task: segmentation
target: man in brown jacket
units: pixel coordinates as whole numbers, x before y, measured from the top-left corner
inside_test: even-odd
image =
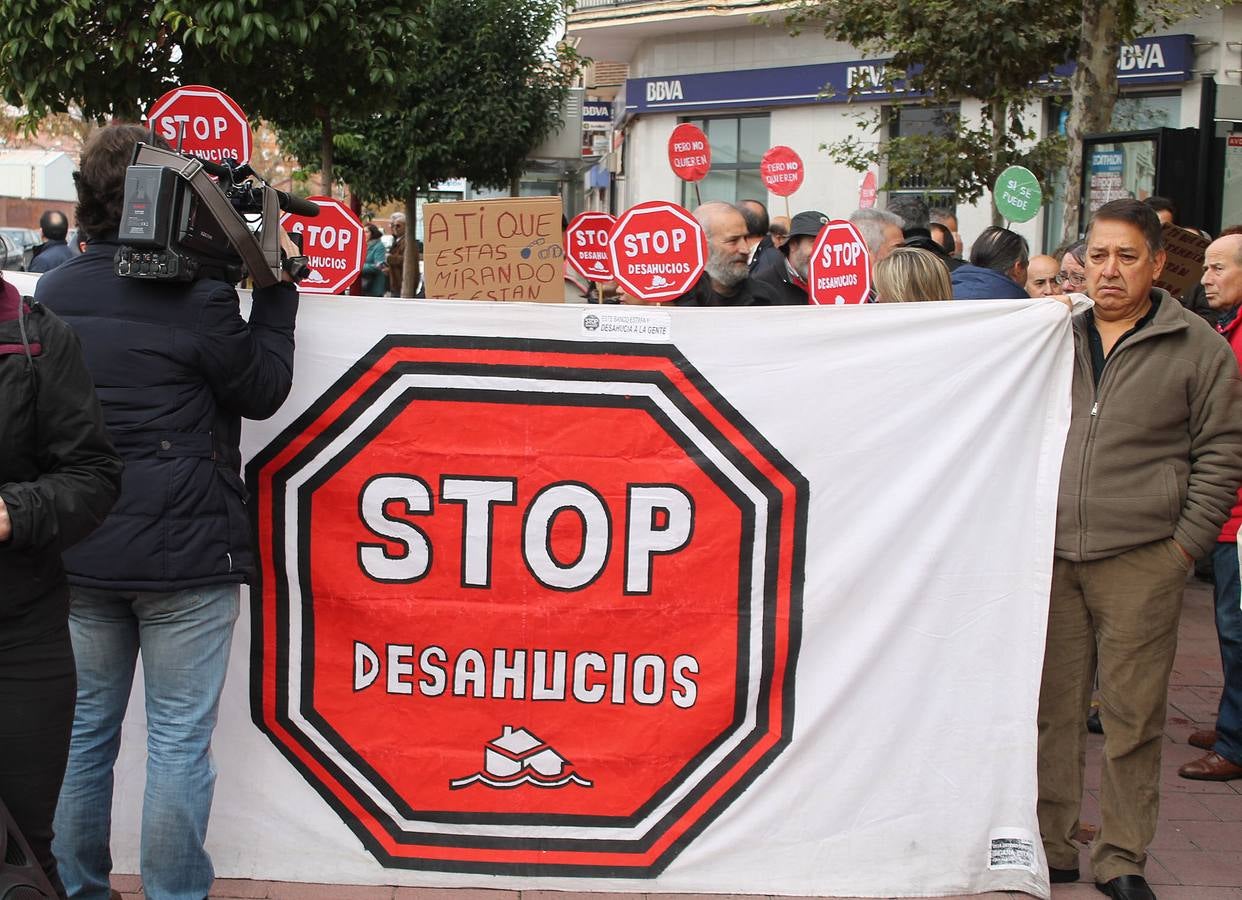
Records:
[[[393,237],[392,243],[386,255],[384,266],[390,288],[389,292],[394,297],[402,297],[402,283],[404,268],[406,225],[406,217],[404,213],[394,212],[390,219],[390,231]]]
[[[1153,283],[1165,261],[1159,220],[1150,208],[1135,200],[1118,200],[1102,206],[1091,223],[1087,245],[1087,290],[1096,306],[1073,320],[1076,349],[1072,417],[1062,468],[1048,632],[1039,710],[1039,819],[1052,882],[1078,880],[1077,834],[1082,794],[1086,712],[1097,667],[1105,739],[1101,793],[1101,824],[1090,853],[1094,877],[1100,890],[1117,900],[1145,900],[1155,897],[1142,875],[1158,814],[1161,740],[1183,588],[1194,559],[1210,551],[1242,482],[1242,391],[1237,364],[1225,340]]]

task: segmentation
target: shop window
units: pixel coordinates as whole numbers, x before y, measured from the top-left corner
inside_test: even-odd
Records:
[[[960,115],[959,103],[936,106],[924,106],[918,105],[889,107],[886,111],[889,138],[921,136],[950,136],[955,133]],[[913,194],[923,196],[930,207],[955,207],[955,197],[944,185],[934,183],[934,179],[921,174],[915,174],[900,181],[889,189],[890,197]]]
[[[682,206],[692,210],[700,201],[717,200],[732,203],[749,198],[765,199],[767,195],[767,189],[762,180],[759,167],[761,159],[770,147],[770,117],[766,114],[740,116],[680,119],[698,126],[705,132],[711,147],[712,156],[711,169],[705,178],[699,182],[697,196],[694,183],[682,182]]]
[[[1163,127],[1180,128],[1181,93],[1166,93],[1130,94],[1119,97],[1115,104],[1109,131],[1115,132],[1153,129]],[[1049,252],[1061,244],[1066,203],[1071,202],[1067,196],[1067,172],[1063,167],[1052,175],[1053,195],[1046,211],[1044,226],[1044,246]],[[1047,120],[1050,133],[1065,134],[1069,110],[1069,97],[1052,97],[1047,102]],[[1144,164],[1150,168],[1152,160],[1145,162],[1136,159],[1129,164],[1133,167],[1132,180],[1137,180],[1143,173],[1139,171]],[[1141,186],[1137,185],[1128,192],[1139,197],[1151,194],[1151,183]],[[1148,173],[1147,182],[1151,181],[1153,173]]]

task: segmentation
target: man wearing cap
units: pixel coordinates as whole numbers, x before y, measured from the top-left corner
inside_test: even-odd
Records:
[[[818,234],[829,218],[819,211],[805,211],[793,216],[788,238],[779,250],[783,255],[779,265],[764,268],[752,276],[752,280],[760,289],[771,297],[774,305],[805,305],[809,303],[808,275],[809,263]]]

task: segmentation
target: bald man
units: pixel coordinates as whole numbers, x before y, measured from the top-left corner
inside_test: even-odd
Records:
[[[1029,259],[1025,289],[1030,297],[1049,297],[1062,292],[1058,283],[1058,275],[1060,271],[1060,265],[1054,257],[1047,255],[1039,255]]]
[[[1240,490],[1238,499],[1218,538],[1211,555],[1214,578],[1215,613],[1224,677],[1224,682],[1215,729],[1197,731],[1190,735],[1187,743],[1208,751],[1206,755],[1181,766],[1178,775],[1191,780],[1229,781],[1242,778],[1242,589],[1240,585],[1237,535],[1242,522],[1242,494]],[[1237,314],[1242,304],[1242,228],[1229,228],[1206,249],[1205,270],[1201,280],[1210,307],[1216,312],[1235,316],[1222,330],[1242,367],[1242,315]]]
[[[708,245],[708,257],[704,273],[690,291],[673,301],[677,306],[734,306],[773,305],[766,290],[754,283],[749,276],[750,247],[747,224],[740,210],[731,204],[719,201],[709,201],[696,208],[694,215],[704,229]]]

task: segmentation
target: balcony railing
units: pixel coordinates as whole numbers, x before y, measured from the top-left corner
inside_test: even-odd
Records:
[[[577,0],[573,11],[580,11],[592,9],[633,5],[652,2],[650,0]]]

